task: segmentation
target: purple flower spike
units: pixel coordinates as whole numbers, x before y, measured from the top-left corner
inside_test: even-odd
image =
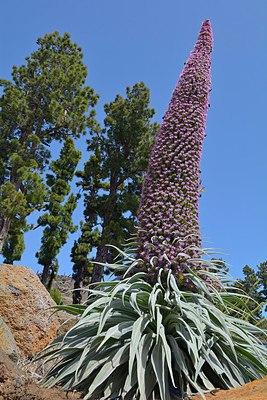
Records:
[[[154,272],[160,268],[172,269],[178,280],[185,284],[183,263],[189,258],[197,256],[197,251],[191,248],[194,246],[201,247],[199,224],[200,165],[202,150],[202,145],[205,134],[206,117],[209,104],[209,96],[211,85],[210,73],[212,44],[212,32],[209,20],[205,20],[202,25],[197,42],[186,64],[174,91],[151,155],[147,173],[144,181],[140,206],[138,215],[140,229],[138,235],[139,245],[138,254],[144,261],[142,269],[147,270],[148,264]],[[154,255],[154,263],[149,263]]]

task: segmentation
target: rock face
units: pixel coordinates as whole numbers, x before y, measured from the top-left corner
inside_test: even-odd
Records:
[[[52,287],[59,290],[60,291],[62,296],[62,300],[64,304],[72,304],[72,294],[74,287],[74,280],[70,277],[72,276],[64,275],[58,275],[55,280]],[[84,290],[81,291],[82,297],[82,303],[86,301],[88,297],[88,291]],[[88,289],[88,285],[87,288],[85,285],[84,289]]]
[[[77,393],[65,392],[61,389],[57,388],[47,389],[42,387],[35,382],[34,379],[26,375],[16,364],[12,362],[6,354],[0,350],[0,400],[65,400],[69,399],[70,400],[79,399],[82,397]]]
[[[60,323],[58,316],[56,315],[51,316],[52,311],[47,309],[55,304],[49,294],[40,281],[35,273],[31,269],[21,266],[17,266],[4,264],[0,266],[0,315],[2,319],[10,329],[22,356],[31,357],[50,343],[56,336]]]
[[[228,390],[220,390],[216,393],[206,395],[206,400],[267,400],[267,375],[265,378],[261,379],[248,383],[241,387]],[[192,397],[192,400],[202,400],[202,397],[200,395]]]
[[[9,328],[0,316],[0,349],[1,349],[14,361],[18,361],[19,355],[19,351],[15,341],[14,337]]]

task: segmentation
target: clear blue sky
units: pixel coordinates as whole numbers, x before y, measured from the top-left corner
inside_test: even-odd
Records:
[[[1,53],[0,77],[9,79],[12,66],[22,64],[26,56],[36,49],[36,38],[57,30],[61,33],[69,32],[73,40],[83,48],[84,60],[89,70],[88,82],[101,96],[97,111],[99,120],[103,118],[102,105],[112,100],[117,93],[123,94],[126,86],[143,80],[151,91],[151,104],[156,110],[156,120],[160,122],[168,104],[173,89],[189,54],[193,47],[203,19],[211,19],[214,35],[214,44],[212,72],[213,85],[202,164],[202,180],[206,190],[202,195],[200,208],[202,233],[205,245],[218,248],[227,255],[222,256],[231,266],[230,272],[236,277],[241,276],[243,265],[248,264],[253,267],[267,259],[267,77],[267,4],[266,0],[56,0],[8,0],[1,3]],[[26,234],[26,250],[20,264],[32,267],[35,271],[40,270],[34,255],[39,246],[41,232],[34,231]],[[60,273],[71,274],[72,267],[69,255],[76,233],[59,255]],[[82,203],[74,216],[77,222],[82,219]],[[87,158],[83,140],[78,143],[84,151],[83,162]]]

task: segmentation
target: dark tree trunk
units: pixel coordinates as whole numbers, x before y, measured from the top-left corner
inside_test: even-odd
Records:
[[[45,287],[47,287],[50,274],[50,265],[45,265],[43,268],[42,274],[40,279],[42,283]]]
[[[95,264],[93,270],[91,281],[91,283],[94,283],[101,282],[103,278],[104,271],[104,267],[101,265]],[[97,247],[97,252],[95,261],[98,262],[105,263],[107,262],[108,254],[108,250],[106,246],[101,245]]]
[[[72,294],[73,304],[81,304],[82,300],[82,296],[81,291],[83,286],[83,282],[85,277],[85,272],[84,263],[81,262],[78,269],[77,269],[73,275],[74,283],[74,290]]]
[[[51,267],[51,271],[47,285],[47,290],[50,292],[52,288],[53,283],[57,276],[57,269],[53,267]]]
[[[72,295],[73,303],[74,304],[81,304],[82,298],[81,290],[83,282],[82,280],[75,280],[74,285],[74,290]]]
[[[2,215],[0,217],[0,253],[2,252],[4,245],[7,240],[10,226],[10,222],[9,219]]]
[[[116,204],[117,199],[116,198],[117,191],[118,185],[118,171],[115,171],[111,177],[110,182],[109,199],[106,210],[103,222],[102,229],[102,243],[105,244],[100,244],[97,248],[96,258],[95,261],[102,263],[108,263],[108,249],[105,245],[106,244],[106,239],[108,236],[110,227],[109,226],[111,216],[114,211]],[[93,270],[92,278],[91,279],[91,283],[101,282],[103,278],[104,272],[104,267],[101,265],[95,264]]]

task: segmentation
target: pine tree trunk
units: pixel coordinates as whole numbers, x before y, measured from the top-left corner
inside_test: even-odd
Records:
[[[110,218],[115,208],[116,202],[116,196],[118,184],[118,171],[115,171],[113,175],[110,180],[109,202],[108,202],[104,219],[102,227],[102,243],[106,243],[106,237],[108,236],[110,227],[109,228]],[[101,244],[97,247],[96,259],[94,261],[102,263],[107,263],[108,259],[108,249],[105,245]],[[93,270],[91,281],[93,283],[101,282],[103,278],[104,272],[104,266],[95,264]]]
[[[102,265],[95,264],[93,270],[91,281],[91,283],[94,283],[101,282],[103,278],[104,268]],[[97,252],[95,261],[97,262],[106,263],[107,261],[108,254],[108,250],[106,246],[101,245],[97,247]]]
[[[0,217],[0,253],[2,252],[4,245],[7,240],[10,226],[10,222],[8,218],[7,218],[2,215]]]
[[[47,286],[47,290],[50,292],[52,288],[52,286],[57,276],[57,270],[53,267],[51,267],[51,271],[48,281]]]
[[[46,288],[48,284],[48,281],[50,273],[50,265],[44,265],[41,277],[41,279],[40,279],[42,283]]]
[[[81,304],[82,298],[81,289],[83,284],[83,280],[75,280],[74,285],[74,290],[72,295],[73,303],[74,304]]]

